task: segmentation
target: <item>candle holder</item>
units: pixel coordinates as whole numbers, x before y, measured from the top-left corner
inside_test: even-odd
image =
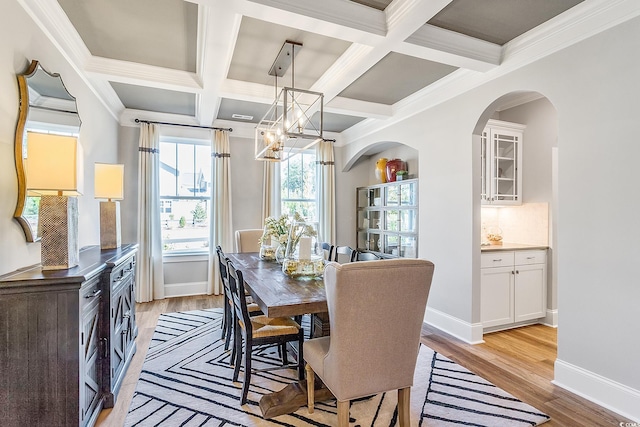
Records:
[[[324,258],[321,243],[318,238],[317,228],[317,224],[299,220],[293,220],[290,227],[285,254],[282,266],[282,271],[287,275],[291,277],[317,277],[322,276],[324,269]]]

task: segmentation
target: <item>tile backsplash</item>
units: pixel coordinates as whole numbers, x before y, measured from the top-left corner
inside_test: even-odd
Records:
[[[547,246],[549,243],[549,208],[548,203],[528,203],[520,206],[504,207],[482,207],[481,212],[481,231],[483,234],[487,232],[494,227],[498,227],[502,230],[503,242],[537,245],[543,245]],[[484,234],[481,240],[485,241]]]

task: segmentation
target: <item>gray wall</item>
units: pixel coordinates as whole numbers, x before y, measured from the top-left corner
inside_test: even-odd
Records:
[[[27,243],[21,227],[13,218],[17,197],[17,180],[14,159],[14,134],[18,115],[19,95],[16,75],[25,71],[31,60],[37,59],[47,71],[60,74],[69,92],[76,97],[82,125],[79,138],[84,154],[84,195],[79,197],[79,246],[99,244],[99,201],[94,198],[94,162],[117,162],[117,139],[118,125],[116,119],[110,115],[88,87],[18,4],[14,1],[3,1],[0,16],[0,98],[0,274],[22,267],[40,262],[40,243]]]

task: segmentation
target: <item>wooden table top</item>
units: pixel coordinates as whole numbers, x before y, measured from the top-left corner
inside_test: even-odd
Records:
[[[236,268],[242,271],[246,287],[255,301],[260,307],[264,314],[270,317],[289,317],[299,315],[327,312],[327,304],[323,278],[312,279],[292,278],[284,274],[281,270],[281,265],[275,262],[261,260],[257,252],[251,253],[227,253],[226,255],[232,262]]]

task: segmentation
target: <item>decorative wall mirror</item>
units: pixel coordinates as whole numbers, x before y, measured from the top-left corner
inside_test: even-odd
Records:
[[[30,195],[26,178],[27,159],[26,132],[31,131],[78,136],[80,129],[81,122],[78,114],[76,100],[66,89],[59,74],[52,74],[43,69],[37,60],[33,60],[24,74],[17,76],[20,96],[19,113],[15,137],[15,159],[18,182],[18,192],[17,203],[14,216],[23,228],[27,241],[32,242],[39,240],[38,221],[40,197]]]

